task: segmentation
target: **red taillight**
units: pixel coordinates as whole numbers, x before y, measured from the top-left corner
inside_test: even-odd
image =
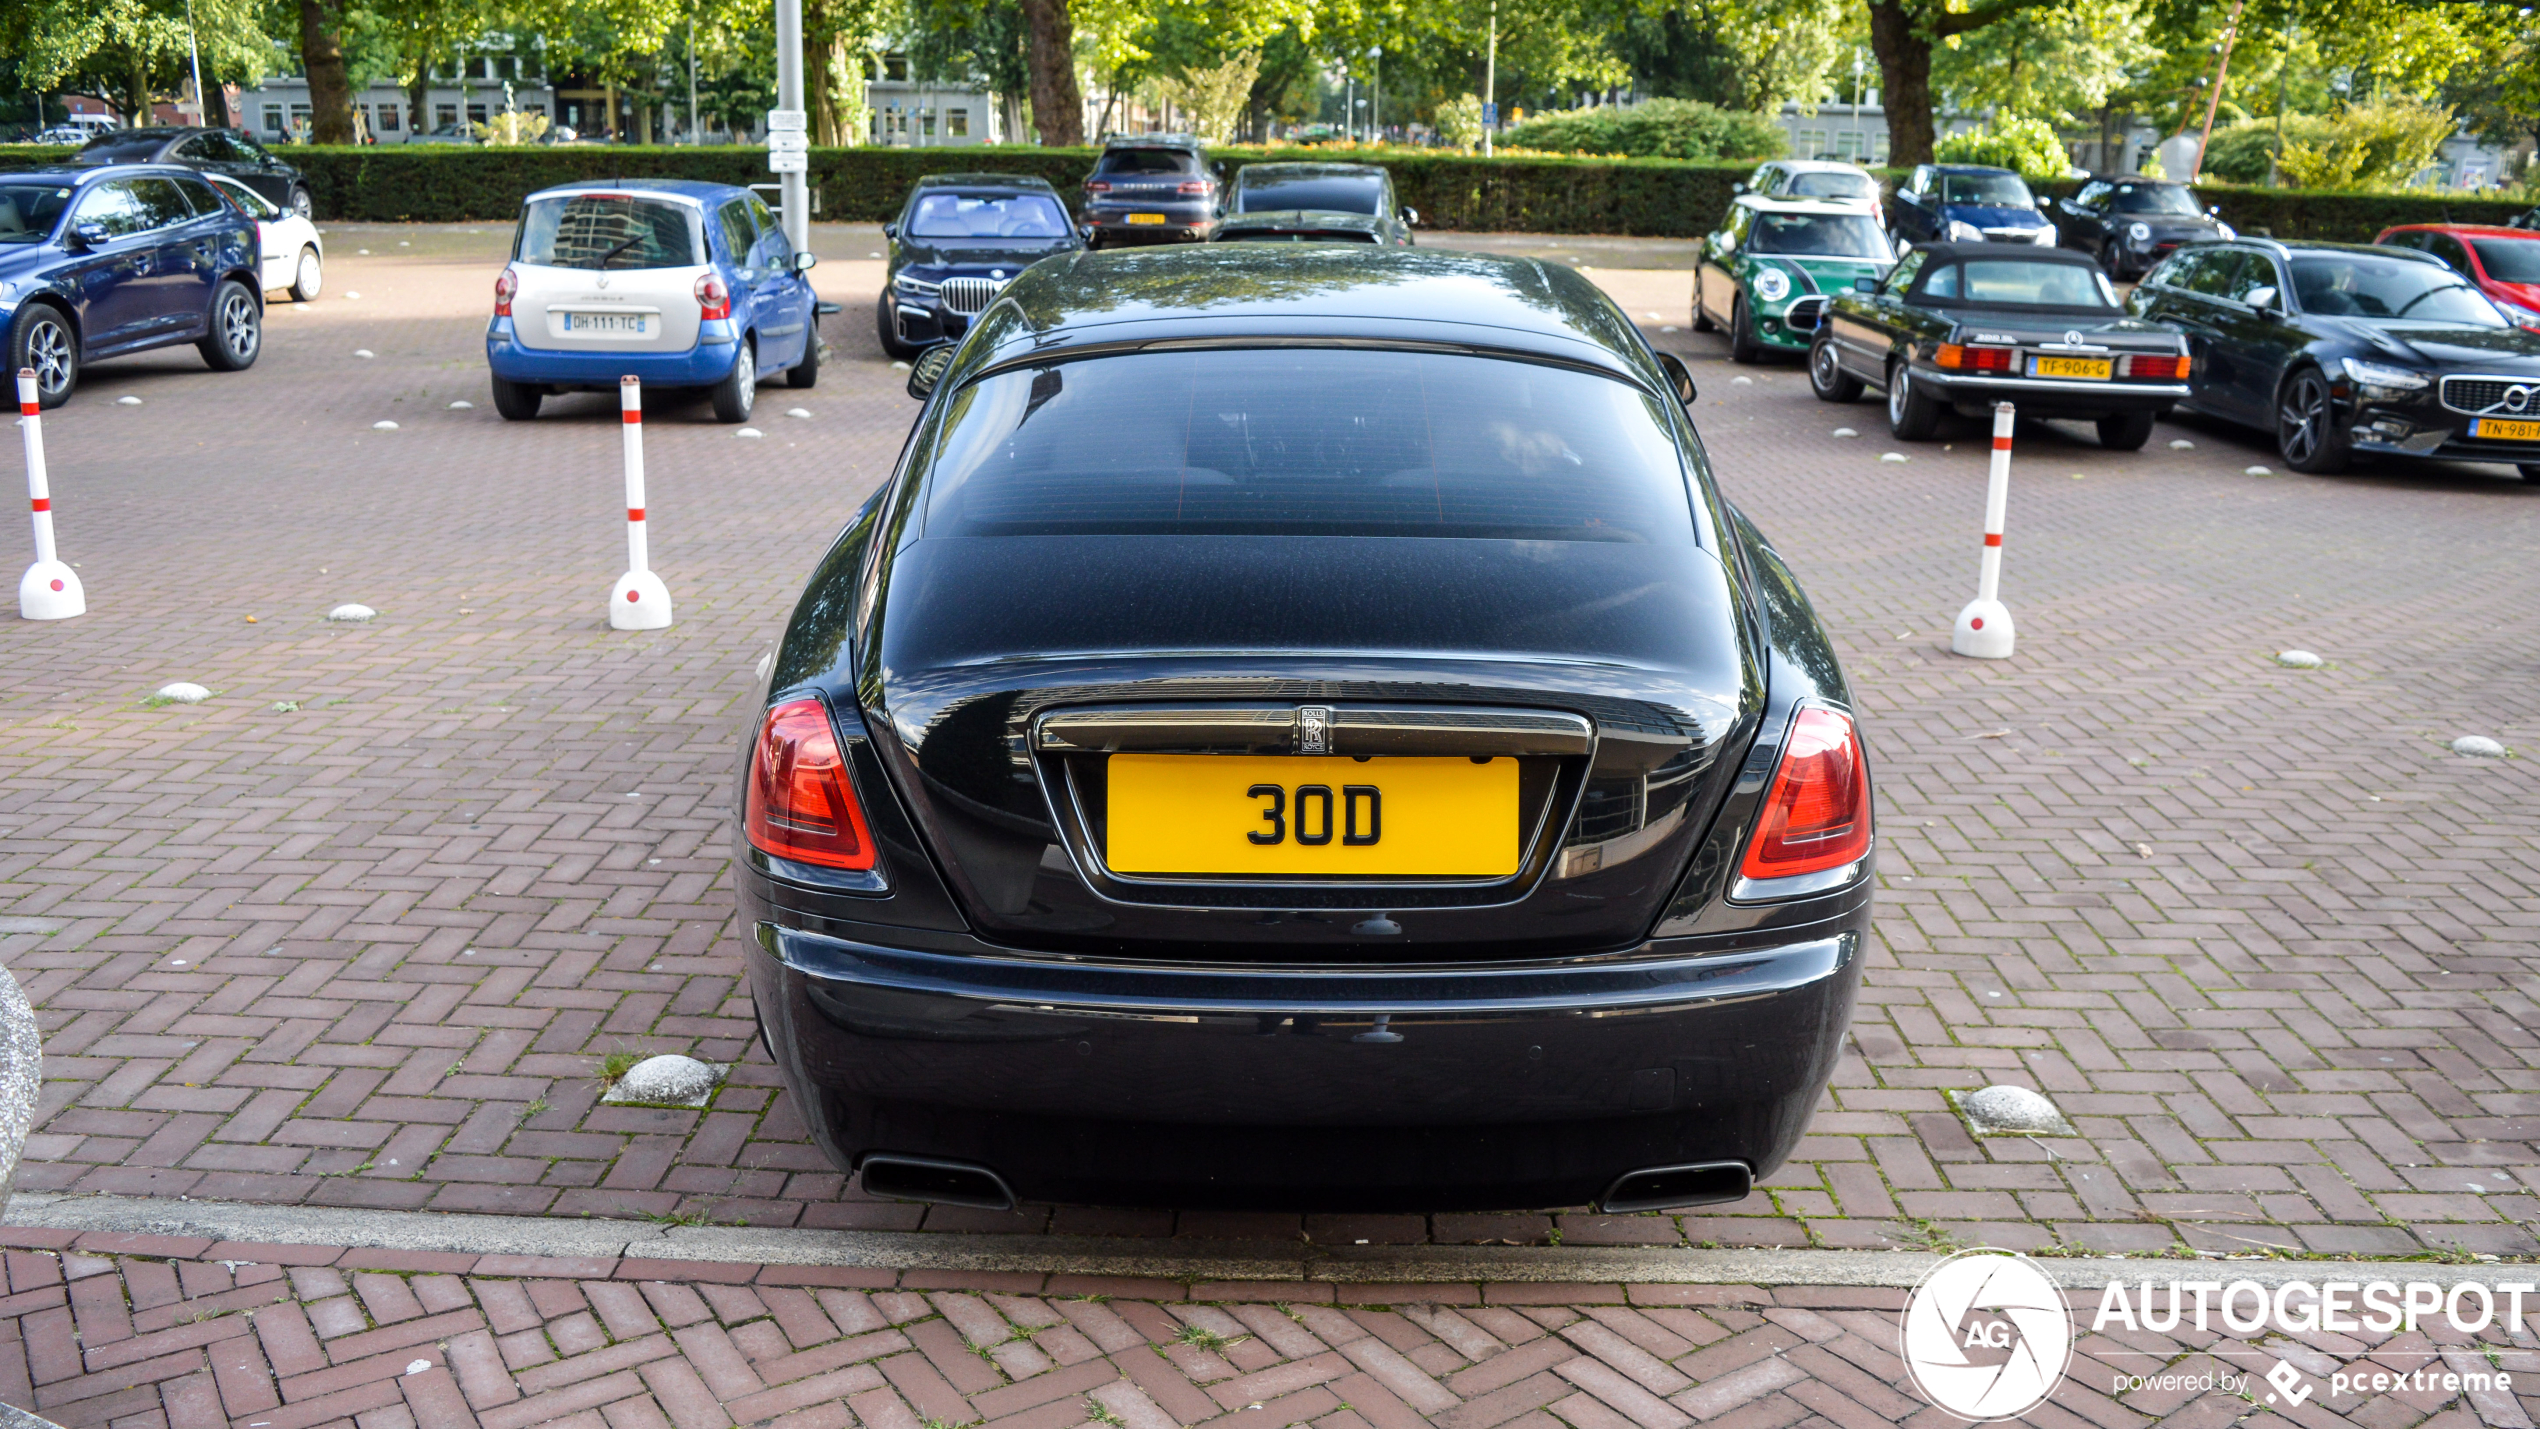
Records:
[[[1204,195],[1210,191],[1210,182],[1206,180],[1182,181],[1178,186],[1178,193],[1185,195]]]
[[[875,866],[875,851],[825,708],[818,700],[804,699],[779,705],[768,711],[753,754],[746,799],[745,835],[753,846],[770,855],[835,869],[870,870]]]
[[[1861,859],[1869,848],[1872,818],[1866,768],[1852,719],[1835,711],[1811,706],[1801,710],[1794,721],[1740,870],[1743,878],[1754,880],[1782,879],[1837,868]]]
[[[1106,182],[1089,180],[1085,185],[1087,191],[1093,193],[1108,193],[1112,186]]]
[[[519,281],[515,271],[507,267],[498,277],[495,286],[495,302],[494,315],[498,317],[512,317],[512,305],[519,287]]]
[[[2189,375],[2191,358],[2187,356],[2158,356],[2137,354],[2126,359],[2126,376],[2139,379],[2168,380],[2185,380]]]
[[[701,320],[715,320],[728,319],[731,311],[730,292],[717,273],[710,271],[699,276],[692,291],[699,305]]]
[[[2013,368],[2017,349],[2003,347],[1967,346],[1944,344],[1937,349],[1935,364],[1945,369],[1984,371],[2008,371]]]

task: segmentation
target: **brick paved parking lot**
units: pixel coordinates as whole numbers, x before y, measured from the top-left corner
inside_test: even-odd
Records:
[[[503,231],[338,227],[325,299],[273,308],[266,355],[249,374],[212,375],[189,350],[103,366],[47,425],[64,558],[80,562],[93,613],[59,625],[0,621],[0,954],[41,1010],[49,1081],[20,1188],[326,1205],[838,1227],[1399,1242],[1940,1247],[1981,1242],[2057,1252],[2533,1256],[2540,1205],[2533,939],[2540,934],[2540,799],[2529,759],[2469,760],[2445,747],[2464,732],[2540,750],[2540,493],[2504,469],[2425,464],[2327,479],[2243,474],[2273,451],[2222,427],[2166,424],[2141,454],[2102,453],[2082,428],[2024,427],[2015,463],[2006,585],[2022,644],[2004,665],[1949,657],[1947,625],[1974,585],[1984,457],[1976,429],[1912,448],[1887,441],[1878,407],[1817,404],[1795,365],[1739,369],[1685,323],[1681,255],[1608,243],[1577,254],[1700,378],[1698,417],[1725,487],[1789,553],[1845,650],[1878,761],[1884,897],[1854,1048],[1797,1158],[1745,1203],[1682,1216],[1259,1217],[1036,1207],[1002,1216],[861,1199],[814,1151],[750,1033],[724,875],[728,784],[752,674],[816,554],[890,464],[913,409],[871,340],[872,229],[820,231],[835,357],[814,392],[765,387],[752,439],[666,401],[647,420],[654,553],[680,622],[654,635],[608,632],[601,603],[623,562],[613,403],[572,397],[524,427],[489,410],[479,340]],[[599,1107],[601,1056],[672,1049],[736,1065],[712,1108],[693,1113]],[[2047,1091],[2077,1136],[1973,1140],[1944,1094],[2006,1080]],[[150,692],[180,678],[217,691],[207,705],[151,707]],[[2270,652],[2298,645],[2328,657],[2325,670],[2278,669]],[[383,612],[367,626],[323,621],[344,600]]]

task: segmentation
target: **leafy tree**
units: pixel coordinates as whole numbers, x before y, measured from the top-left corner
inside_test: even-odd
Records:
[[[0,48],[16,60],[20,82],[33,88],[83,94],[104,100],[132,122],[148,123],[154,94],[174,90],[188,69],[191,52],[183,0],[17,0],[0,7]],[[254,0],[197,0],[192,33],[200,42],[207,86],[222,73],[257,80],[271,52]]]
[[[1787,134],[1772,117],[1722,108],[1691,100],[1653,99],[1628,109],[1596,108],[1547,114],[1505,131],[1501,141],[1513,148],[1712,160],[1743,160],[1775,157],[1787,152]]]
[[[2282,178],[2295,187],[2317,189],[2390,188],[2404,183],[2430,164],[2455,127],[2451,112],[2441,107],[2396,101],[2349,107],[2330,119],[2326,136],[2287,143],[2279,165]]]
[[[2012,169],[2028,178],[2060,178],[2071,172],[2071,164],[2056,130],[2043,119],[1999,113],[1986,128],[1951,135],[1935,144],[1934,159],[1940,162],[1986,165]]]
[[[2056,0],[1975,0],[1953,9],[1958,0],[1867,0],[1870,39],[1882,73],[1882,100],[1889,128],[1890,162],[1901,165],[1928,163],[1933,155],[1934,130],[1932,80],[1934,44],[1975,33],[2012,16]]]
[[[2150,37],[2147,0],[2075,0],[2064,4],[2016,12],[1980,29],[1949,37],[1932,55],[1933,82],[1950,105],[1961,110],[1989,108],[2059,124],[2073,123],[2106,107],[2114,94],[2165,53]]]

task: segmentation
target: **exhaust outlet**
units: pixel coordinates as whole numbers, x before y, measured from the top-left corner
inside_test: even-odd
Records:
[[[1721,1161],[1639,1169],[1620,1176],[1599,1200],[1599,1209],[1610,1214],[1649,1211],[1738,1201],[1749,1195],[1753,1182],[1752,1168],[1743,1161]]]
[[[870,1154],[860,1163],[861,1183],[866,1193],[882,1197],[1004,1211],[1013,1209],[1017,1200],[1002,1178],[992,1170],[973,1164],[890,1154]]]

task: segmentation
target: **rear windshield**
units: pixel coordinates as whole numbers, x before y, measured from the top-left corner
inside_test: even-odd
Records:
[[[2427,262],[2353,254],[2296,253],[2292,265],[2293,282],[2303,311],[2314,314],[2389,318],[2490,327],[2504,327],[2505,319],[2487,298],[2449,267]]]
[[[74,191],[71,187],[54,183],[0,182],[0,244],[24,245],[40,242],[48,236],[59,220]]]
[[[1238,212],[1265,212],[1289,210],[1313,210],[1372,215],[1379,211],[1382,194],[1382,180],[1362,177],[1318,177],[1243,181],[1238,204]]]
[[[2493,281],[2523,284],[2540,284],[2540,238],[2526,239],[2479,238],[2470,241],[2488,277]]]
[[[681,204],[627,195],[576,195],[530,200],[523,214],[515,256],[519,261],[544,266],[609,270],[693,267],[705,263],[695,211]]]
[[[2199,211],[2189,190],[2175,185],[2149,185],[2119,184],[2114,188],[2110,203],[2112,211],[2123,214],[2197,216]]]
[[[1085,534],[1412,536],[1690,545],[1694,536],[1684,469],[1658,400],[1624,382],[1577,371],[1481,357],[1324,349],[1145,352],[997,373],[954,394],[927,473],[926,537]]]
[[[1070,232],[1067,219],[1054,200],[1042,195],[977,196],[940,193],[920,197],[907,227],[911,237],[935,239],[1058,238]]]
[[[1757,212],[1751,247],[1751,252],[1851,257],[1885,261],[1892,257],[1883,234],[1869,215]]]
[[[1946,203],[1963,205],[2025,208],[2033,205],[2032,195],[2017,175],[2005,174],[1948,174],[1941,177],[1942,200]]]
[[[1117,149],[1108,151],[1101,157],[1099,171],[1108,174],[1176,174],[1196,172],[1198,168],[1197,157],[1187,151],[1160,149]]]
[[[1948,264],[1926,273],[1921,296],[1927,299],[1990,306],[2026,306],[2115,309],[2117,303],[2113,290],[2096,267],[2079,264],[1987,259]]]
[[[1788,196],[1870,200],[1877,196],[1875,184],[1867,176],[1833,171],[1813,171],[1798,174],[1792,178],[1785,192]]]
[[[1266,230],[1221,230],[1219,236],[1222,241],[1299,243],[1310,242],[1373,243],[1379,241],[1376,234],[1345,229],[1293,231]]]

